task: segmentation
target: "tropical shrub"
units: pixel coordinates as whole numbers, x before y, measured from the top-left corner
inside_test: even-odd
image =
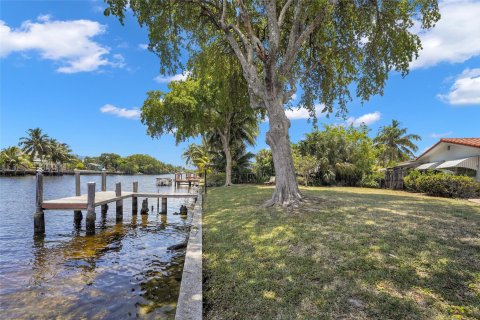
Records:
[[[364,175],[361,181],[360,182],[360,186],[370,188],[378,188],[381,186],[381,182],[385,177],[385,176],[384,172],[378,171],[373,171],[372,173]]]
[[[225,178],[226,174],[222,172],[214,172],[216,173],[207,174],[207,187],[216,187],[223,186],[225,183]]]
[[[408,176],[404,178],[404,183],[408,190],[425,193],[432,196],[455,198],[472,198],[480,196],[480,183],[477,182],[472,178],[465,176],[458,176],[444,173],[430,174],[419,174],[418,171],[414,170]]]
[[[271,176],[275,176],[275,172],[274,167],[272,154],[271,150],[267,149],[261,149],[255,156],[255,162],[253,165],[253,170],[257,178],[258,182],[262,183],[269,180]]]
[[[372,140],[368,135],[368,129],[365,125],[358,128],[351,126],[349,127],[326,125],[322,131],[316,130],[306,135],[305,139],[300,141],[293,149],[298,151],[301,156],[311,156],[315,161],[314,183],[330,185],[334,184],[341,185],[348,185],[352,186],[361,184],[362,178],[372,173],[373,168],[376,161],[377,150],[375,148]]]
[[[75,165],[75,169],[81,170],[85,170],[86,169],[85,165],[81,162],[79,162]]]

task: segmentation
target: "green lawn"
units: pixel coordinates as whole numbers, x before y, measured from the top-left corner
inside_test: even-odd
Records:
[[[480,319],[480,206],[467,201],[435,198],[402,192],[372,189],[350,188],[306,188],[301,190],[307,197],[306,204],[296,210],[265,209],[260,206],[273,193],[270,187],[241,185],[228,188],[209,189],[204,205],[204,280],[205,318],[210,319],[459,319]]]

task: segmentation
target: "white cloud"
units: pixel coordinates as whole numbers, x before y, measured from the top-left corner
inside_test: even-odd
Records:
[[[447,94],[439,94],[437,97],[446,103],[453,105],[480,105],[480,67],[475,69],[466,69],[458,76]]]
[[[432,133],[430,136],[433,138],[440,138],[449,136],[454,132],[450,131],[447,131],[449,132],[441,133]]]
[[[412,62],[411,68],[424,68],[433,66],[442,62],[455,63],[461,63],[473,57],[480,55],[480,1],[472,0],[446,0],[439,3],[441,18],[434,28],[425,32],[419,33],[422,43],[423,49],[420,51],[418,60]],[[420,31],[418,22],[414,31]]]
[[[308,110],[304,108],[300,108],[300,109],[295,108],[291,110],[285,110],[286,116],[291,120],[304,119],[308,119],[310,118],[310,114]],[[322,111],[324,107],[324,105],[318,104],[316,105],[315,106],[315,113],[317,117],[321,117],[323,116]]]
[[[99,109],[103,113],[116,115],[116,116],[129,119],[139,119],[140,115],[140,110],[135,108],[132,109],[120,108],[110,104],[105,104],[104,106]]]
[[[172,76],[162,77],[164,76],[158,76],[154,78],[155,81],[159,83],[168,83],[172,81],[183,81],[187,79],[187,77],[192,73],[188,71],[186,71],[181,74],[177,74]]]
[[[372,124],[380,120],[381,116],[381,112],[375,111],[377,112],[369,113],[365,114],[357,118],[353,117],[348,118],[346,122],[347,122],[348,125],[353,125],[351,126],[357,127],[363,124],[367,125],[367,126]]]
[[[103,66],[121,67],[125,64],[117,61],[110,61],[107,57],[111,49],[92,40],[93,37],[100,35],[106,32],[106,27],[96,21],[84,20],[52,21],[50,16],[46,15],[38,16],[37,22],[24,21],[18,29],[13,29],[6,25],[5,21],[0,20],[0,57],[3,58],[14,52],[38,51],[42,59],[51,60],[59,63],[58,72],[65,73],[70,73],[94,71]]]
[[[144,43],[140,44],[137,46],[141,49],[146,50],[148,49],[148,44],[142,44]]]

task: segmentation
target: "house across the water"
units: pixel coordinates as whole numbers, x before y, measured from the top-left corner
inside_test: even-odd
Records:
[[[449,173],[465,175],[472,177],[480,182],[480,138],[443,138],[423,153],[415,160],[404,162],[392,168],[388,168],[386,172],[386,179],[385,184],[387,188],[398,189],[403,189],[403,177],[408,174],[409,169],[415,169],[423,171],[432,170],[444,171]]]

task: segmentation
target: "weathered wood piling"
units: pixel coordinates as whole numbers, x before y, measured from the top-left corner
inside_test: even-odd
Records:
[[[163,198],[162,199],[162,207],[161,214],[167,214],[167,198],[165,197]]]
[[[118,221],[122,221],[123,219],[123,199],[121,199],[116,201],[116,220]],[[119,182],[117,182],[115,192],[117,197],[121,197],[122,194],[121,189],[121,183]]]
[[[145,198],[142,202],[141,215],[147,215],[149,210],[148,207],[148,198]]]
[[[88,184],[87,201],[87,205],[86,226],[86,230],[87,234],[94,234],[95,232],[95,222],[96,218],[95,207],[95,182],[89,182]]]
[[[107,182],[107,175],[105,167],[103,170],[102,168],[102,172],[101,189],[102,191],[106,191],[107,190],[107,186],[106,180]],[[101,206],[101,211],[102,215],[106,215],[106,214],[108,211],[108,204],[105,204]]]
[[[42,207],[43,199],[43,174],[41,169],[38,169],[36,175],[36,210],[34,214],[34,234],[45,234],[45,225],[44,212]]]
[[[77,229],[81,227],[81,222],[83,219],[83,215],[81,210],[75,210],[74,213],[74,224]],[[76,196],[80,196],[81,195],[80,178],[80,174],[81,173],[77,172],[75,174],[75,184]]]
[[[138,199],[134,194],[132,197],[132,215],[137,215],[138,209]],[[133,193],[137,193],[138,191],[138,182],[133,182]]]

